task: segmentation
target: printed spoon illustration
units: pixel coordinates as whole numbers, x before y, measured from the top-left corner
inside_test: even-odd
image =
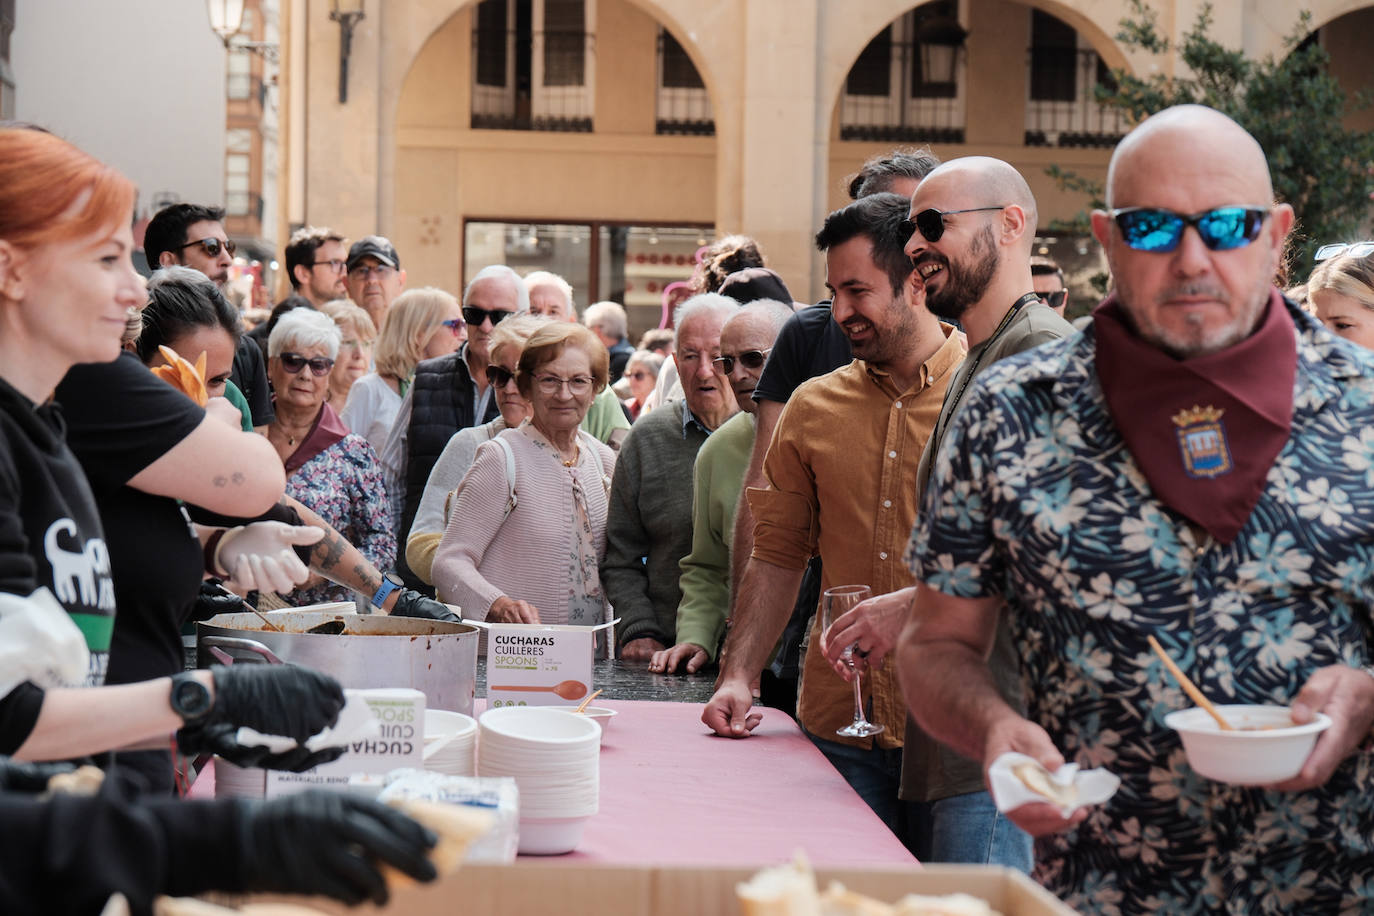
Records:
[[[539,692],[552,692],[566,700],[575,700],[584,696],[588,689],[588,685],[576,680],[566,680],[554,686],[514,685],[489,687],[489,691],[516,691]]]

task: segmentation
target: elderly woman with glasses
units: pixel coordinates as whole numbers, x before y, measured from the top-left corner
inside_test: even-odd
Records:
[[[646,400],[654,390],[660,370],[665,360],[664,355],[648,350],[641,349],[634,352],[626,363],[624,377],[628,382],[630,397],[622,401],[631,421],[637,420],[643,411]]]
[[[493,390],[500,414],[485,424],[460,430],[449,439],[430,473],[413,523],[405,540],[405,557],[407,565],[424,583],[433,584],[432,568],[436,551],[447,524],[456,489],[472,465],[478,446],[494,438],[502,431],[518,427],[531,416],[531,405],[520,391],[515,381],[519,359],[526,342],[532,333],[553,319],[531,314],[521,314],[502,321],[491,335],[490,360],[486,370],[487,379]]]
[[[268,429],[268,437],[284,464],[287,475],[286,492],[324,519],[377,568],[387,570],[395,560],[396,544],[381,468],[372,447],[361,437],[352,433],[325,399],[342,338],[338,327],[327,315],[310,309],[295,309],[280,318],[268,341],[268,375],[274,389],[276,418]],[[301,605],[351,599],[348,590],[314,576],[289,596],[291,603]]]
[[[370,315],[350,300],[333,300],[322,305],[319,310],[331,318],[339,328],[342,337],[338,356],[330,375],[330,381],[326,401],[337,410],[342,411],[354,383],[371,371],[373,347],[377,337],[377,329]]]
[[[615,453],[578,427],[595,397],[607,384],[609,355],[592,331],[578,324],[555,322],[537,329],[527,340],[516,367],[515,385],[531,406],[531,421],[478,446],[471,469],[459,484],[448,524],[433,560],[433,577],[439,599],[462,607],[464,617],[494,621],[592,626],[606,621],[608,608],[599,577],[599,556],[604,553],[609,481],[614,469]],[[494,363],[493,385],[509,382],[507,368]]]

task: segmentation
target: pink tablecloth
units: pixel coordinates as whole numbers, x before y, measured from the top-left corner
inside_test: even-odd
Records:
[[[801,848],[815,867],[917,866],[914,858],[784,713],[765,709],[762,725],[747,739],[716,738],[700,721],[701,705],[693,703],[611,701],[603,703],[619,713],[607,730],[601,753],[600,811],[588,823],[578,850],[546,861],[571,863],[589,861],[618,865],[763,866],[788,861]],[[210,766],[192,788],[192,797],[213,797],[213,770]],[[477,715],[485,708],[485,700],[477,700]]]
[[[913,857],[784,712],[765,709],[762,725],[747,739],[716,738],[700,720],[702,706],[694,703],[610,701],[601,704],[619,711],[606,733],[601,754],[600,812],[588,822],[580,847],[559,861],[593,860],[610,864],[671,864],[691,866],[753,866],[782,863],[801,848],[816,867],[917,865]]]

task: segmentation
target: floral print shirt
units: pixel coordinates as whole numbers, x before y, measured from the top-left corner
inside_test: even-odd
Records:
[[[390,506],[380,464],[371,445],[358,434],[349,434],[306,462],[286,482],[286,492],[317,513],[351,543],[381,572],[390,569],[396,557],[396,539],[390,522]],[[295,606],[353,600],[355,594],[345,587],[326,582],[317,586],[292,592],[288,599]]]
[[[1146,643],[1153,633],[1207,696],[1220,703],[1287,704],[1318,667],[1369,664],[1374,593],[1374,355],[1327,334],[1311,317],[1290,307],[1299,334],[1292,435],[1268,474],[1265,492],[1238,538],[1224,545],[1196,535],[1185,519],[1156,500],[1110,417],[1095,372],[1092,330],[997,363],[977,379],[943,446],[907,556],[914,573],[933,589],[964,598],[1003,596],[1020,651],[1030,719],[1043,726],[1069,761],[1108,768],[1124,779],[1118,794],[1073,831],[1044,838],[1037,846],[1036,878],[1081,912],[1134,914],[1374,912],[1374,756],[1366,742],[1319,790],[1286,793],[1217,783],[1193,773],[1164,714],[1190,705]]]

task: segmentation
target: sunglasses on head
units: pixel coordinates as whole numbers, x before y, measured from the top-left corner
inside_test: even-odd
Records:
[[[442,326],[448,328],[455,337],[460,336],[463,328],[464,319],[450,319],[441,322]]]
[[[493,364],[486,367],[486,375],[489,385],[495,388],[503,388],[514,379],[515,373],[505,368],[498,365]]]
[[[757,370],[764,365],[767,355],[773,349],[770,347],[766,349],[744,351],[736,355],[723,355],[712,360],[711,362],[721,364],[722,374],[729,375],[733,370],[737,361],[745,368],[751,370]]]
[[[1374,252],[1374,240],[1355,243],[1338,243],[1325,245],[1318,248],[1313,259],[1318,262],[1344,255],[1348,255],[1352,257],[1364,257]]]
[[[1211,251],[1226,251],[1244,247],[1257,239],[1270,208],[1235,205],[1222,207],[1187,215],[1163,208],[1132,207],[1111,210],[1108,214],[1117,223],[1126,245],[1135,250],[1156,253],[1173,252],[1180,243],[1185,229],[1190,226],[1196,229],[1205,246]]]
[[[283,352],[278,357],[284,370],[291,374],[298,374],[307,364],[315,377],[321,377],[327,375],[335,364],[335,360],[327,357],[318,357],[308,358],[293,352]]]
[[[901,226],[902,231],[908,237],[918,231],[929,242],[936,242],[943,236],[946,227],[944,221],[944,216],[974,212],[997,211],[1005,209],[1005,205],[999,206],[972,208],[950,211],[941,211],[932,208],[921,211],[912,219],[903,220]]]
[[[1065,289],[1040,294],[1040,298],[1051,308],[1057,309],[1064,306],[1069,292]]]
[[[231,240],[221,240],[212,236],[182,245],[181,250],[191,247],[199,246],[207,257],[217,258],[222,250],[232,257],[236,250],[236,243]]]
[[[463,320],[468,324],[477,327],[489,318],[493,326],[497,324],[514,313],[510,310],[489,310],[465,305],[462,309]]]

